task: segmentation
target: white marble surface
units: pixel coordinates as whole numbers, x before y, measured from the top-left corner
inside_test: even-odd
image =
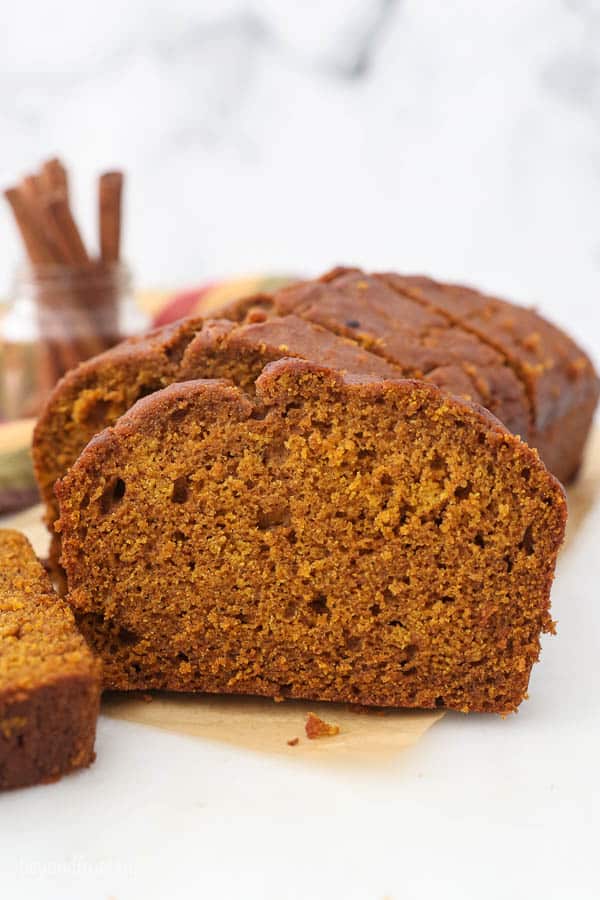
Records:
[[[0,35],[0,182],[5,184],[49,153],[62,153],[75,168],[78,205],[91,238],[93,230],[93,177],[103,167],[123,164],[131,175],[127,203],[127,249],[140,285],[192,284],[213,275],[270,270],[315,273],[339,261],[424,271],[450,278],[467,279],[527,303],[535,303],[577,334],[600,357],[600,3],[596,0],[503,0],[498,5],[469,0],[309,0],[202,0],[81,2],[26,0],[2,6]],[[6,210],[1,210],[0,292],[7,288],[18,245]]]
[[[600,358],[600,3],[590,0],[503,0],[499,3],[423,0],[252,0],[76,3],[21,0],[0,11],[0,181],[5,184],[49,154],[60,153],[74,166],[80,213],[92,234],[92,178],[101,168],[123,164],[131,175],[127,200],[127,249],[141,285],[194,284],[213,275],[265,271],[316,272],[338,262],[424,271],[474,282],[540,307],[575,333]],[[600,750],[598,554],[599,508],[562,559],[553,599],[560,637],[546,642],[543,661],[536,669],[529,704],[508,720],[447,716],[413,752],[385,770],[335,774],[105,720],[100,725],[97,762],[90,771],[54,786],[0,796],[0,896],[96,900],[175,897],[238,898],[404,898],[593,898],[597,895],[598,765]],[[0,217],[0,293],[7,288],[18,247],[5,209]]]

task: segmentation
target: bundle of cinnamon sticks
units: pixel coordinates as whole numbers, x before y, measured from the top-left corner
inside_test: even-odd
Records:
[[[53,158],[43,164],[39,172],[25,176],[18,185],[5,190],[5,196],[11,207],[25,246],[30,263],[35,266],[56,264],[82,266],[90,264],[91,259],[85,247],[70,207],[69,188],[67,171],[59,159]],[[100,260],[106,264],[118,262],[120,254],[121,220],[121,203],[123,187],[123,173],[116,171],[102,174],[99,178],[98,195]]]
[[[68,172],[61,161],[55,158],[44,162],[39,171],[26,176],[16,185],[4,191],[22,238],[29,264],[27,273],[37,312],[40,338],[38,342],[39,387],[42,394],[46,393],[65,372],[79,362],[108,348],[119,340],[119,296],[122,285],[123,268],[120,263],[123,174],[117,171],[101,174],[98,181],[98,255],[92,255],[86,247],[71,208]]]

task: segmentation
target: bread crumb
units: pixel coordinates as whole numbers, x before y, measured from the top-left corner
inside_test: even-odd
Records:
[[[298,737],[294,737],[294,738],[288,740],[287,743],[289,746],[294,747],[292,746],[297,746],[299,742],[299,738]]]
[[[339,726],[327,723],[311,712],[307,716],[305,727],[306,734],[309,739],[314,739],[327,736],[334,736],[340,733]]]
[[[151,694],[147,693],[142,693],[141,698],[145,703],[149,703],[153,701],[153,698]]]

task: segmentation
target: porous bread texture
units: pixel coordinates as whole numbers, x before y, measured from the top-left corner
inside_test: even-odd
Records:
[[[506,713],[515,710],[526,695],[531,666],[538,659],[541,632],[553,630],[548,597],[567,515],[563,491],[532,450],[481,409],[457,401],[425,382],[347,377],[296,359],[270,363],[258,380],[253,396],[222,380],[178,383],[140,401],[114,425],[95,437],[57,487],[64,564],[69,582],[69,599],[86,638],[103,659],[106,684],[109,688],[190,690],[351,702],[375,706],[436,707]]]
[[[93,749],[100,694],[100,663],[92,654],[76,627],[71,609],[54,594],[47,576],[26,538],[16,531],[0,531],[0,788],[17,787],[55,779],[62,774],[91,763],[94,757]]]
[[[93,435],[113,422],[140,398],[173,382],[176,378],[182,354],[187,344],[202,325],[202,319],[190,318],[151,332],[141,337],[133,337],[70,370],[55,386],[36,424],[33,438],[32,453],[35,474],[42,498],[46,506],[46,521],[51,529],[57,515],[54,488],[55,481],[64,474]]]

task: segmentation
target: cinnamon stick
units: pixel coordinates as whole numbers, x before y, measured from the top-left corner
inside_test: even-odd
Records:
[[[36,221],[23,197],[22,193],[16,188],[9,188],[4,191],[4,195],[11,207],[18,227],[25,245],[28,256],[32,264],[37,265],[49,264],[53,262],[53,255],[42,230]]]
[[[29,205],[33,206],[39,204],[40,196],[43,190],[43,188],[40,182],[40,176],[33,174],[23,177],[20,183],[19,188],[24,198]]]
[[[58,158],[52,158],[42,165],[40,177],[43,188],[48,191],[61,191],[68,203],[69,196],[67,170]]]
[[[89,264],[89,258],[79,231],[72,215],[66,195],[60,190],[54,192],[44,199],[44,208],[48,221],[52,223],[57,244],[66,263],[75,266]]]
[[[118,261],[120,256],[121,222],[121,212],[123,181],[123,173],[118,171],[103,173],[99,180],[99,220],[100,252],[102,261],[106,263],[114,263]]]
[[[54,262],[61,263],[65,261],[58,242],[53,223],[49,220],[44,207],[44,188],[40,175],[28,175],[21,180],[18,189],[31,217],[35,222],[38,232],[42,235]]]
[[[66,310],[59,294],[52,298],[54,290],[49,284],[40,288],[39,303],[54,311],[51,315],[53,333],[45,337],[60,362],[60,374],[77,365],[81,360],[104,350],[102,338],[95,333],[93,319],[86,307],[85,297],[79,302],[70,303]],[[48,240],[57,247],[59,262],[70,267],[80,267],[89,265],[89,258],[71,211],[65,190],[66,176],[58,160],[44,165],[48,180],[53,181],[58,187],[54,190],[45,189],[43,178],[36,184],[29,183],[29,188],[32,193],[36,186],[40,191],[39,196],[42,218]]]

